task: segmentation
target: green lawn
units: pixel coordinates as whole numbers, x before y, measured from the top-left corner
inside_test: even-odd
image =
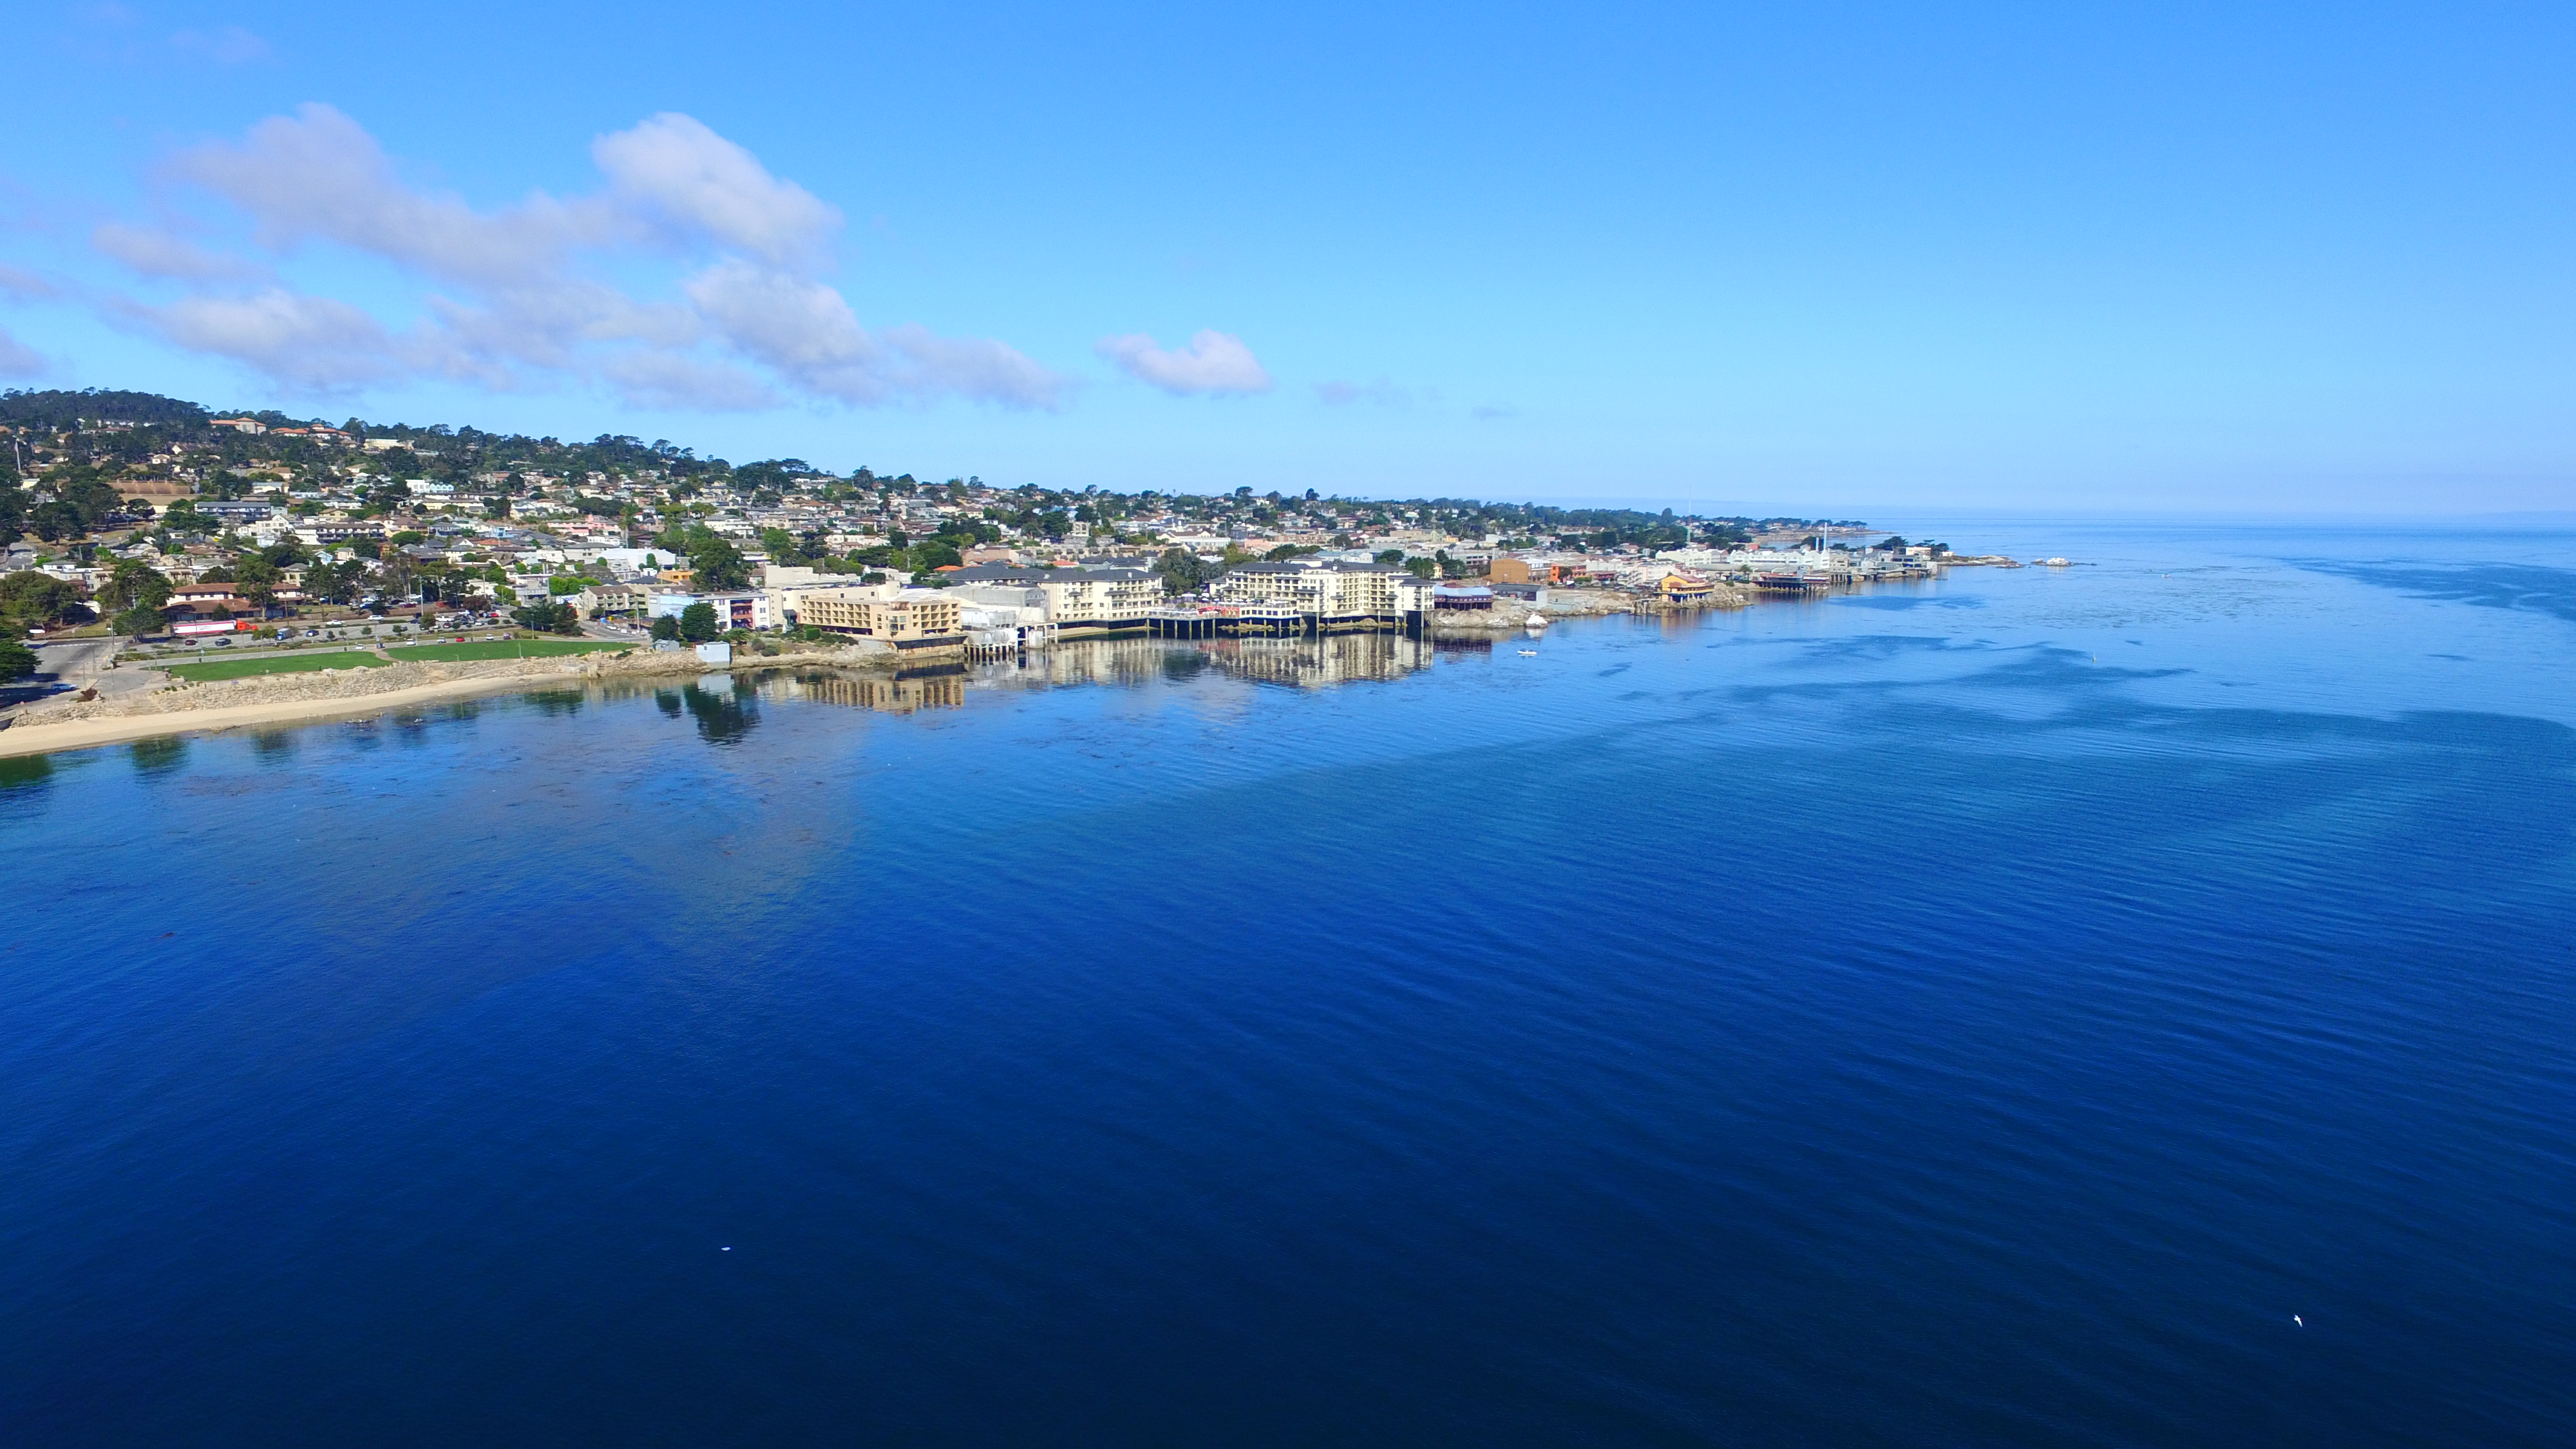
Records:
[[[632,644],[598,641],[517,639],[449,644],[394,646],[391,651],[396,659],[450,662],[483,661],[531,657],[552,657],[608,650],[623,650],[639,647]]]
[[[201,662],[155,665],[179,679],[195,682],[227,680],[279,673],[316,671],[326,669],[382,666],[386,661],[364,651],[338,650],[329,652],[303,653],[262,658],[212,659]]]

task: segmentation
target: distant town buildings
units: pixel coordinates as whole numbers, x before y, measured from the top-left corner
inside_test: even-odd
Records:
[[[1216,639],[1413,631],[1559,605],[1562,591],[1603,589],[1682,606],[1723,593],[1918,575],[1939,566],[1938,545],[1858,546],[1874,536],[1853,525],[1437,500],[1375,500],[1220,486],[1177,492],[1054,489],[823,470],[795,458],[729,464],[665,443],[606,437],[583,443],[442,427],[212,415],[166,399],[165,421],[87,418],[85,395],[13,393],[0,404],[26,479],[12,562],[92,589],[118,564],[141,563],[177,586],[163,622],[198,625],[360,612],[381,619],[505,618],[512,609],[568,604],[577,624],[612,634],[704,604],[721,633],[806,632],[911,649],[1030,650],[1068,639],[1169,634]],[[26,421],[40,404],[61,422]]]

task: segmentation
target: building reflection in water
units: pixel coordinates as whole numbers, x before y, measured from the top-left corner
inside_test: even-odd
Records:
[[[768,687],[778,696],[906,715],[922,709],[954,708],[963,704],[967,677],[965,666],[961,664],[896,671],[890,675],[871,672],[811,672],[772,682]]]
[[[1326,688],[1342,684],[1394,680],[1429,666],[1431,649],[1423,640],[1397,633],[1369,632],[1325,635],[1317,638],[1267,638],[1258,636],[1202,641],[1198,644],[1216,667],[1235,677],[1305,688]]]
[[[1422,641],[1394,633],[1358,632],[1310,638],[1255,636],[1193,640],[1142,638],[1075,641],[978,666],[973,673],[975,688],[1096,684],[1133,685],[1157,678],[1186,679],[1211,671],[1255,682],[1318,688],[1353,682],[1391,680],[1428,666],[1430,653]]]
[[[759,722],[753,705],[758,689],[752,681],[717,673],[675,689],[656,689],[656,703],[665,715],[677,718],[684,713],[694,721],[702,739],[717,746],[739,744]]]
[[[962,706],[968,692],[1095,685],[1137,687],[1156,680],[1181,681],[1213,673],[1257,683],[1311,688],[1396,679],[1430,666],[1432,650],[1424,641],[1393,633],[1350,633],[1311,638],[1254,637],[1181,640],[1144,637],[1072,641],[998,660],[926,666],[892,672],[817,670],[764,680],[761,691],[776,698],[809,700],[896,714]]]

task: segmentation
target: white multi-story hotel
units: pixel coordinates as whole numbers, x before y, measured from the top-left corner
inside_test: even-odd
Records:
[[[1343,617],[1394,617],[1430,608],[1429,585],[1408,572],[1385,564],[1336,561],[1319,564],[1288,561],[1243,564],[1217,580],[1209,592],[1224,601],[1285,603],[1323,619]]]
[[[1042,609],[1044,625],[1058,635],[1143,629],[1165,594],[1159,576],[1143,570],[1120,568],[1066,569],[995,565],[978,565],[948,573],[950,591],[980,604]]]

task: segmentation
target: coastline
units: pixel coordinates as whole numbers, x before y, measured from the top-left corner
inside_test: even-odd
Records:
[[[331,699],[291,699],[262,704],[229,705],[16,726],[0,732],[0,758],[24,757],[184,734],[207,733],[264,725],[293,725],[361,715],[413,704],[431,704],[527,686],[535,681],[517,677],[454,680]]]
[[[707,664],[690,653],[638,652],[620,655],[462,664],[400,664],[373,669],[280,675],[163,690],[126,698],[69,704],[0,731],[0,758],[24,757],[178,735],[319,722],[516,690],[614,679],[693,676],[739,668],[806,667],[865,668],[870,663],[842,653],[800,652],[741,657],[729,665]]]
[[[157,689],[110,699],[60,702],[0,729],[0,758],[13,758],[114,745],[170,736],[322,722],[519,690],[619,679],[694,676],[735,670],[792,667],[880,670],[906,663],[887,654],[806,650],[739,656],[729,664],[707,664],[690,653],[637,650],[614,654],[453,664],[398,663],[382,667],[286,674]],[[1745,607],[1751,600],[1729,588],[1706,600],[1679,603],[1606,592],[1571,609],[1561,603],[1545,611],[1553,621],[1618,614],[1662,614]],[[1442,619],[1434,633],[1443,637],[1498,637],[1522,632],[1517,610],[1497,611],[1492,617]]]
[[[1523,631],[1528,615],[1538,613],[1552,624],[1572,620],[1626,615],[1661,616],[1749,608],[1755,599],[1749,592],[1723,584],[1702,598],[1679,600],[1621,590],[1559,589],[1544,608],[1498,605],[1489,611],[1443,614],[1434,625],[1434,637],[1464,638],[1509,636]]]

